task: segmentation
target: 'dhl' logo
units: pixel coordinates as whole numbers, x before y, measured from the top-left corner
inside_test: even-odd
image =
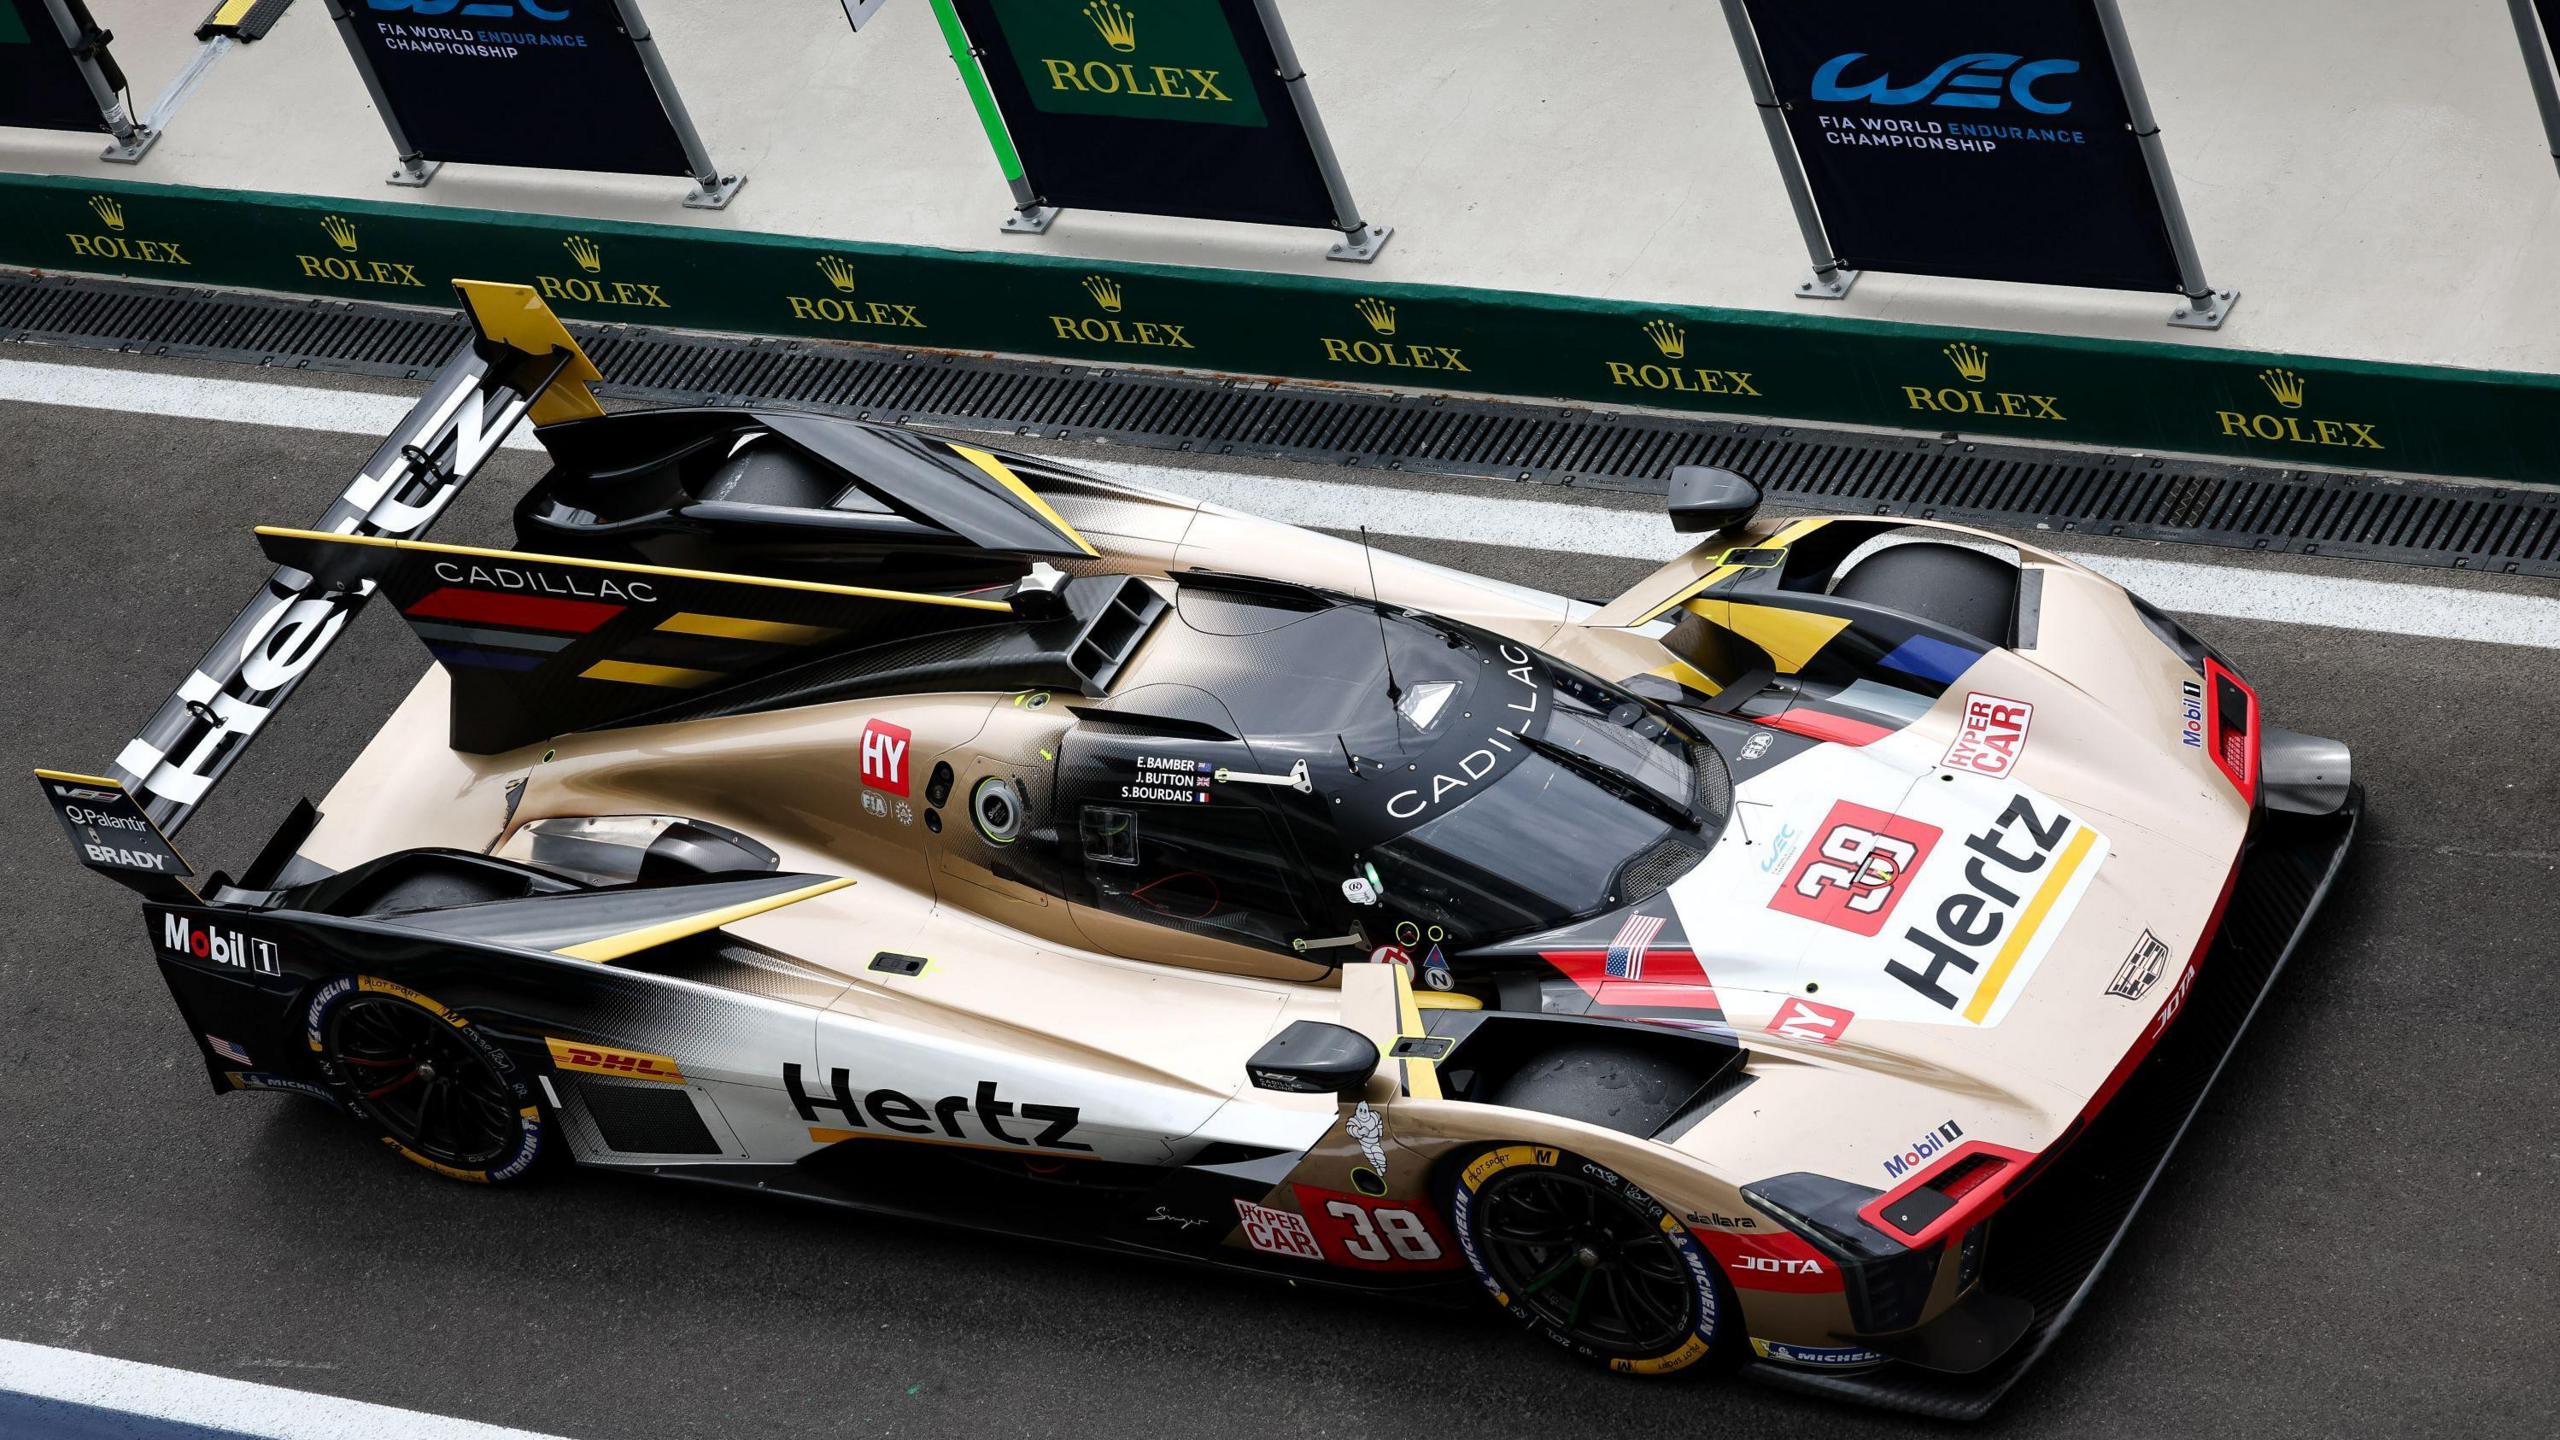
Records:
[[[589,236],[573,234],[563,238],[563,248],[581,272],[581,276],[565,277],[536,274],[537,287],[546,298],[580,302],[591,305],[644,308],[672,308],[657,285],[638,282],[616,281],[607,282],[585,277],[601,275],[605,265],[601,245]]]
[[[786,302],[794,319],[866,328],[927,329],[916,306],[882,301],[848,301],[829,296],[785,295]],[[857,289],[857,276],[852,262],[842,256],[830,254],[817,257],[813,265],[839,295],[853,295]]]
[[[2224,409],[2216,412],[2222,436],[2334,448],[2385,450],[2373,424],[2337,419],[2307,418],[2293,413],[2249,413]],[[2279,366],[2259,372],[2258,379],[2281,410],[2295,413],[2305,408],[2309,383],[2298,373]]]
[[[413,265],[374,259],[346,259],[360,250],[360,239],[352,221],[335,214],[324,216],[319,225],[340,255],[298,253],[295,257],[303,277],[400,288],[425,288]]]
[[[1752,384],[1752,372],[1635,361],[1605,360],[1612,386],[1715,396],[1758,396],[1762,393]],[[1642,332],[1665,361],[1683,361],[1687,358],[1688,338],[1685,328],[1669,320],[1656,318],[1642,325]]]
[[[1129,297],[1120,282],[1104,275],[1088,275],[1081,281],[1084,290],[1104,316],[1076,316],[1053,312],[1047,317],[1058,339],[1103,345],[1127,345],[1147,348],[1196,349],[1186,334],[1187,323],[1119,319]]]
[[[1965,341],[1944,346],[1942,352],[1966,386],[1902,386],[1907,408],[1921,412],[2058,422],[2065,421],[2056,396],[2026,392],[1994,391],[1978,388],[1988,381],[1992,356],[1985,348]]]
[[[87,203],[105,230],[95,233],[65,232],[72,255],[95,260],[116,260],[148,265],[186,267],[192,266],[176,242],[132,238],[127,235],[128,218],[122,202],[109,195],[90,195]]]
[[[1373,335],[1389,339],[1318,337],[1328,362],[1400,370],[1446,371],[1472,373],[1459,348],[1397,341],[1401,320],[1396,306],[1375,297],[1361,297],[1351,307]]]

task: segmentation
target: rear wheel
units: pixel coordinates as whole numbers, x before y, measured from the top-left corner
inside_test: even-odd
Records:
[[[384,1144],[422,1167],[454,1179],[489,1184],[509,1183],[530,1174],[543,1153],[544,1127],[540,1106],[512,1060],[461,1017],[424,994],[373,977],[348,977],[324,984],[311,1001],[307,1027],[327,1079],[350,1113],[376,1128]]]
[[[1729,1310],[1713,1262],[1695,1237],[1645,1191],[1603,1166],[1545,1146],[1514,1145],[1480,1155],[1458,1172],[1449,1210],[1466,1259],[1496,1301],[1538,1335],[1619,1373],[1654,1375],[1687,1370],[1718,1355]]]

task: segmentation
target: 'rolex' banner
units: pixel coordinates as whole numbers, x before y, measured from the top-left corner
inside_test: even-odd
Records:
[[[1277,64],[1255,0],[952,0],[1032,187],[1047,205],[1328,228],[1337,218],[1316,154]]]
[[[71,47],[46,0],[0,0],[0,126],[98,132],[106,129],[97,100],[87,84]],[[65,8],[76,31],[95,31],[81,0],[71,0]],[[121,89],[123,80],[101,45],[97,57],[112,85]]]
[[[1832,247],[1846,268],[2131,290],[2176,291],[2183,287],[2171,240],[2107,42],[2091,0],[1744,0]]]
[[[614,0],[508,0],[467,4],[457,0],[334,0],[352,16],[351,40],[360,45],[406,139],[420,158],[433,161],[642,174],[688,174],[688,160]]]

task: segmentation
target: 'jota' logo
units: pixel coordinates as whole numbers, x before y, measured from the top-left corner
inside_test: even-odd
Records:
[[[2305,418],[2295,413],[2216,411],[2222,436],[2335,448],[2385,450],[2376,433],[2376,424],[2321,418]],[[2306,405],[2308,384],[2305,378],[2288,368],[2276,367],[2260,371],[2258,378],[2281,411],[2298,412]]]
[[[1319,337],[1326,359],[1332,363],[1401,370],[1444,371],[1472,373],[1459,348],[1399,341]],[[1352,309],[1376,337],[1397,337],[1400,323],[1397,307],[1376,297],[1363,297],[1353,302]]]
[[[865,328],[928,329],[915,306],[881,301],[850,301],[829,296],[785,295],[786,302],[794,319]],[[837,295],[852,295],[857,291],[858,277],[852,262],[842,256],[830,254],[817,257],[813,264]]]
[[[191,267],[191,262],[182,254],[178,243],[127,237],[128,215],[120,201],[108,195],[92,195],[87,198],[91,209],[105,229],[97,233],[65,232],[71,254],[88,259],[123,261],[156,266]]]
[[[1705,395],[1758,397],[1761,393],[1753,384],[1753,372],[1640,361],[1605,360],[1612,386]],[[1665,318],[1646,321],[1641,330],[1664,361],[1684,361],[1687,357],[1688,341],[1685,328]]]
[[[1087,275],[1081,284],[1097,308],[1106,313],[1101,317],[1052,313],[1048,318],[1058,339],[1101,345],[1117,345],[1186,350],[1196,348],[1186,335],[1187,323],[1117,319],[1129,299],[1121,283],[1104,275]]]
[[[600,244],[588,236],[573,234],[564,238],[563,247],[583,275],[564,278],[550,275],[536,275],[537,287],[546,298],[568,300],[593,305],[640,308],[672,308],[658,285],[621,281],[606,282],[584,277],[600,275],[605,265]]]
[[[295,258],[304,277],[400,288],[425,288],[413,265],[395,262],[344,258],[360,251],[359,236],[353,223],[340,215],[327,215],[320,222],[321,228],[340,255],[297,254]]]
[[[1945,346],[1942,351],[1966,386],[1902,386],[1908,409],[1922,412],[2059,422],[2066,421],[2055,396],[2028,392],[1988,391],[1977,387],[1987,382],[1992,358],[1986,348],[1964,341]]]

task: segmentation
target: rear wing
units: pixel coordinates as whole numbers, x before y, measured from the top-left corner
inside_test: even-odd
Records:
[[[281,565],[116,759],[105,777],[39,771],[50,804],[92,808],[112,821],[65,821],[75,832],[84,862],[127,883],[163,891],[182,871],[95,859],[96,852],[142,853],[118,839],[138,834],[113,820],[140,819],[172,863],[183,866],[166,845],[376,590],[372,584],[323,585],[307,572]],[[310,530],[338,536],[413,539],[427,530],[522,419],[541,426],[603,414],[589,387],[602,377],[531,287],[469,280],[455,282],[474,339],[437,374],[424,395]],[[81,789],[108,800],[59,797],[56,788]]]

